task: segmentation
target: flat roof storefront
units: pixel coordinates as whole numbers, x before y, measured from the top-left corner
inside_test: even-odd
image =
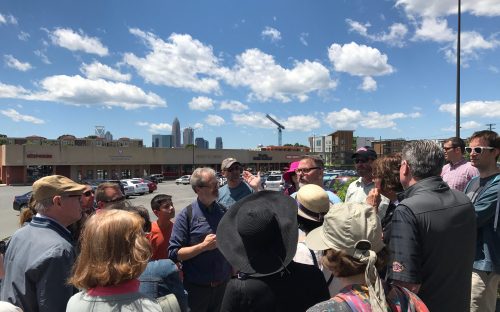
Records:
[[[136,147],[65,146],[27,144],[25,145],[0,145],[0,177],[1,183],[11,184],[28,184],[43,176],[54,174],[59,174],[67,176],[74,180],[97,179],[115,179],[139,177],[155,173],[161,173],[168,177],[175,178],[181,175],[191,173],[195,167],[210,166],[219,172],[221,163],[224,158],[231,157],[238,159],[246,168],[250,168],[255,172],[260,171],[281,170],[290,163],[301,158],[306,152],[294,151],[261,151],[247,150],[182,148],[176,149]]]

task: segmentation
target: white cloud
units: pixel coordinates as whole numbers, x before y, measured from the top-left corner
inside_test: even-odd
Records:
[[[265,101],[273,99],[283,102],[288,102],[295,98],[302,102],[308,99],[308,93],[318,91],[335,88],[337,83],[336,81],[330,79],[330,75],[328,69],[318,62],[306,60],[302,62],[297,61],[292,69],[287,69],[282,67],[276,63],[273,56],[264,53],[257,49],[250,49],[237,56],[235,67],[229,72],[225,72],[225,78],[228,84],[235,86],[248,86],[251,90],[250,98]]]
[[[291,116],[286,119],[280,119],[274,116],[271,116],[285,127],[285,131],[302,131],[307,132],[320,127],[320,121],[316,118],[312,116],[308,115],[299,115],[295,116]],[[272,122],[266,118],[265,114],[258,112],[252,112],[247,114],[232,114],[232,119],[235,125],[256,128],[273,129],[278,127]]]
[[[207,125],[212,126],[221,126],[225,124],[225,120],[221,117],[217,115],[209,114],[204,120]]]
[[[17,111],[13,109],[9,109],[7,110],[0,110],[0,114],[1,113],[16,122],[22,121],[35,124],[44,124],[45,122],[44,120],[28,115],[23,115],[21,114]]]
[[[82,31],[78,33],[71,29],[65,28],[58,28],[51,33],[49,35],[53,44],[67,49],[71,51],[82,51],[86,53],[92,54],[96,54],[100,56],[104,56],[108,55],[108,48],[103,45],[98,38],[86,36]]]
[[[370,92],[368,91],[373,91],[377,90],[377,83],[372,77],[368,76],[367,76],[363,78],[363,82],[362,83],[358,88],[365,91]]]
[[[152,123],[140,121],[138,122],[136,122],[136,124],[143,127],[147,127],[149,128],[148,131],[152,133],[170,133],[172,129],[172,127],[170,124],[164,123]]]
[[[282,39],[281,37],[281,33],[276,29],[268,26],[266,26],[264,30],[263,30],[261,34],[262,38],[268,38],[272,41],[270,42],[276,42]]]
[[[58,75],[47,77],[37,84],[44,90],[36,92],[28,91],[23,88],[0,83],[0,98],[18,98],[28,100],[58,102],[73,105],[101,105],[111,107],[121,107],[125,109],[135,109],[143,107],[155,108],[167,106],[166,101],[154,93],[150,92],[146,93],[143,90],[136,86],[119,82],[111,82],[100,79],[94,80],[87,79],[78,75],[74,76]]]
[[[229,110],[235,112],[241,112],[248,109],[248,106],[238,101],[234,100],[230,101],[222,101],[220,105],[219,109],[224,110]]]
[[[44,51],[40,50],[36,50],[35,49],[34,54],[37,56],[41,59],[43,63],[47,64],[51,64],[50,60],[49,60]]]
[[[193,99],[188,103],[190,109],[193,110],[197,110],[204,111],[214,109],[214,101],[210,98],[202,96],[198,96],[200,97],[191,98]]]
[[[462,129],[474,129],[478,128],[482,126],[483,125],[475,121],[466,121],[468,122],[464,122],[460,125]]]
[[[329,47],[328,52],[329,58],[333,65],[336,71],[349,73],[350,75],[359,76],[376,76],[389,74],[394,71],[391,65],[387,63],[388,58],[387,55],[381,53],[378,49],[363,45],[359,45],[354,42],[342,45],[333,44]]]
[[[384,32],[377,34],[372,35],[368,34],[368,29],[371,25],[368,23],[364,24],[364,25],[356,21],[350,19],[346,19],[346,21],[350,27],[350,31],[356,32],[362,36],[367,38],[373,41],[386,43],[392,46],[400,47],[404,46],[404,38],[408,32],[407,27],[403,24],[399,23],[395,23],[389,26],[389,33]]]
[[[99,62],[95,61],[91,64],[87,64],[83,63],[79,70],[88,78],[93,80],[101,78],[107,79],[115,81],[130,81],[132,75],[128,74],[123,74],[119,71]]]
[[[137,56],[131,53],[124,54],[124,62],[129,65],[135,68],[140,76],[150,83],[172,87],[188,89],[197,92],[207,93],[220,91],[219,83],[217,77],[220,71],[217,58],[213,52],[212,47],[206,45],[186,34],[180,34],[172,33],[166,42],[151,33],[147,33],[135,28],[128,30],[134,35],[142,39],[151,51],[143,58]]]
[[[9,14],[10,15],[4,15],[0,13],[0,24],[12,24],[16,25],[17,24],[17,20],[14,16]]]
[[[495,101],[469,101],[461,104],[460,109],[460,116],[465,117],[469,117],[476,116],[485,118],[489,118],[500,117],[500,100]],[[439,107],[440,111],[452,114],[454,116],[456,112],[456,104],[444,104]]]
[[[457,0],[442,0],[438,1],[432,0],[396,0],[396,6],[402,6],[408,15],[427,16],[431,17],[452,15],[456,15],[457,11]],[[497,0],[476,0],[464,2],[463,0],[461,9],[463,13],[468,12],[477,16],[500,16],[500,2]]]
[[[26,41],[30,38],[30,34],[26,32],[22,31],[18,34],[18,39],[22,41]]]
[[[303,31],[300,35],[299,39],[300,41],[304,46],[308,46],[307,38],[309,35],[309,33],[304,32]]]
[[[389,128],[396,127],[396,122],[394,120],[408,118],[417,118],[421,117],[421,114],[417,112],[409,114],[400,113],[396,113],[384,115],[377,112],[362,112],[359,110],[351,110],[347,108],[344,108],[339,111],[335,111],[328,113],[324,120],[329,126],[335,129],[354,129],[359,126],[372,129]]]
[[[419,26],[416,30],[413,39],[416,40],[429,40],[437,42],[449,42],[455,40],[456,35],[454,34],[452,29],[447,26],[447,20],[443,19],[435,18],[424,18]]]
[[[191,127],[195,130],[199,130],[203,128],[203,124],[201,123],[196,123]]]
[[[500,73],[500,71],[498,67],[491,65],[488,67],[488,71],[489,70],[492,72],[497,74]]]
[[[26,62],[22,62],[17,59],[11,55],[4,55],[4,61],[7,66],[14,69],[25,72],[31,69],[32,69],[32,67],[30,63]]]

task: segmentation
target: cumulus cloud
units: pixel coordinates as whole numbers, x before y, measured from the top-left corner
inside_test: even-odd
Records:
[[[16,18],[12,15],[4,15],[0,13],[0,25],[3,24],[12,24],[16,25],[18,23]]]
[[[172,33],[166,42],[152,33],[148,32],[144,32],[139,29],[131,28],[130,33],[140,38],[151,51],[143,58],[130,53],[126,53],[123,59],[125,63],[135,68],[140,76],[150,83],[172,87],[188,89],[197,92],[207,93],[220,91],[220,87],[217,78],[220,70],[217,57],[214,55],[212,47],[208,46],[186,34],[180,34]]]
[[[460,115],[463,117],[472,117],[474,116],[488,118],[500,117],[500,100],[495,101],[469,101],[461,104],[460,109]],[[444,104],[439,107],[439,111],[448,113],[454,116],[456,113],[456,104]]]
[[[205,118],[205,123],[210,126],[221,126],[225,124],[225,121],[221,116],[210,114]]]
[[[74,76],[57,75],[48,77],[38,83],[42,90],[34,92],[26,90],[23,88],[10,85],[0,84],[0,98],[18,98],[28,100],[58,102],[73,105],[102,105],[112,107],[121,107],[125,109],[135,109],[143,107],[155,108],[167,106],[166,101],[153,92],[145,92],[140,88],[136,86],[119,82],[112,82],[101,79],[93,80],[87,79],[78,75]]]
[[[123,82],[130,81],[132,75],[128,74],[123,74],[119,71],[99,62],[95,61],[93,63],[87,64],[83,63],[79,70],[88,78],[93,80],[101,78],[116,81],[121,81]]]
[[[407,14],[411,16],[426,16],[431,17],[453,15],[457,13],[457,0],[443,0],[439,1],[429,0],[396,0],[396,6],[403,7]],[[477,16],[500,16],[500,2],[497,0],[476,0],[462,3],[461,9],[463,13],[467,12]]]
[[[309,115],[298,115],[285,118],[287,119],[278,118],[275,116],[271,116],[285,127],[285,131],[300,131],[307,132],[320,127],[320,121],[316,117]],[[252,112],[244,115],[238,114],[232,114],[232,119],[235,125],[247,127],[257,128],[272,129],[276,128],[276,125],[268,119],[267,119],[265,114],[258,112]]]
[[[203,128],[203,124],[201,123],[196,123],[191,127],[195,130],[199,130]]]
[[[272,41],[270,42],[276,42],[282,39],[281,34],[277,29],[267,26],[264,29],[261,34],[262,38],[268,38]]]
[[[235,112],[241,112],[248,109],[248,106],[238,101],[234,100],[230,101],[222,101],[220,105],[219,109],[224,110],[229,110]]]
[[[377,34],[368,34],[368,28],[372,26],[368,23],[362,24],[356,21],[350,19],[346,19],[346,21],[350,27],[350,31],[356,32],[362,36],[376,42],[383,42],[388,44],[392,46],[400,47],[404,46],[404,39],[408,31],[407,27],[403,24],[399,23],[395,23],[389,26],[389,32],[384,32]]]
[[[405,113],[381,114],[377,112],[362,112],[359,110],[351,110],[347,108],[344,108],[339,111],[335,111],[328,113],[324,119],[324,122],[334,129],[355,129],[359,126],[372,129],[389,128],[397,127],[395,120],[409,118],[418,118],[422,115],[417,112],[406,114]]]
[[[475,121],[466,121],[468,122],[464,122],[460,125],[462,129],[476,129],[482,126],[483,125]]]
[[[437,42],[449,42],[455,40],[455,36],[456,37],[451,28],[448,27],[447,20],[438,18],[424,18],[420,24],[417,28],[414,35],[413,40],[423,40],[421,41],[429,40]]]
[[[372,77],[368,76],[367,76],[363,78],[363,82],[362,83],[358,88],[365,91],[370,92],[368,91],[373,91],[377,90],[377,83]]]
[[[164,123],[152,123],[141,121],[135,123],[138,125],[144,127],[148,127],[148,131],[152,133],[170,133],[172,129],[172,127],[170,124]]]
[[[332,44],[328,50],[328,56],[336,71],[341,72],[345,72],[355,76],[377,76],[390,74],[395,70],[387,63],[388,59],[387,55],[381,53],[378,49],[363,45],[359,45],[354,42],[342,45]]]
[[[288,102],[295,98],[302,102],[308,99],[308,93],[318,91],[335,88],[337,82],[331,79],[328,69],[318,62],[306,60],[302,62],[296,61],[292,69],[287,69],[282,67],[276,63],[273,56],[265,53],[257,49],[249,49],[236,57],[236,64],[230,72],[225,73],[225,78],[228,84],[235,86],[247,86],[251,89],[250,98],[265,101],[273,99],[283,102]]]
[[[198,97],[196,97],[191,100],[188,104],[190,109],[193,110],[198,110],[203,111],[210,110],[214,108],[214,101],[210,98],[202,96]]]
[[[32,67],[30,63],[26,62],[22,62],[17,59],[11,55],[4,55],[4,61],[6,65],[7,66],[14,69],[25,72],[31,69],[32,69]]]
[[[21,121],[36,124],[44,124],[45,122],[44,120],[28,115],[23,115],[21,114],[17,111],[13,109],[9,109],[7,110],[0,110],[0,113],[8,117],[12,120],[16,122],[20,122]]]
[[[30,34],[26,32],[22,31],[18,34],[18,39],[22,41],[26,41],[30,38]]]
[[[49,35],[53,44],[67,49],[71,51],[80,51],[91,54],[96,54],[100,56],[104,56],[108,55],[108,48],[103,45],[98,38],[90,37],[83,33],[83,31],[75,32],[74,30],[67,28],[58,28],[49,34]]]

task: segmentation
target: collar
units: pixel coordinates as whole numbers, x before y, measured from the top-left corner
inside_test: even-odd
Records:
[[[56,220],[52,218],[42,214],[38,213],[37,212],[36,217],[43,219],[47,219],[52,221],[56,223],[63,228],[69,233],[70,233],[70,231],[60,223]]]
[[[66,240],[73,245],[73,239],[70,231],[59,223],[51,218],[41,215],[37,214],[31,221],[29,224],[32,226],[40,228],[49,228],[57,233]]]
[[[358,186],[361,185],[364,187],[366,187],[374,183],[373,180],[369,183],[367,184],[363,183],[362,178],[363,177],[359,177],[356,181],[358,184]]]
[[[454,163],[450,162],[450,167],[455,168],[464,164],[468,161],[465,160],[465,158],[463,158],[458,161],[459,162]]]
[[[204,205],[199,199],[200,198],[197,198],[197,202],[199,207],[200,207],[201,210],[210,212],[214,210],[213,209],[216,203],[216,201],[212,202],[213,203],[208,206]]]
[[[103,286],[98,286],[87,290],[87,294],[90,296],[104,296],[119,295],[129,293],[137,292],[139,289],[140,283],[138,279],[132,279],[121,283],[117,285]]]

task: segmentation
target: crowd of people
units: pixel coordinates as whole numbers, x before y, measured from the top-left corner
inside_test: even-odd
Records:
[[[214,169],[206,167],[198,168],[192,173],[190,183],[197,198],[176,216],[171,195],[159,194],[152,199],[150,209],[158,220],[151,222],[147,208],[130,204],[115,183],[102,183],[96,190],[59,175],[43,177],[34,183],[28,211],[21,214],[21,226],[10,239],[4,257],[0,256],[0,311],[275,311],[494,311],[500,279],[500,236],[497,231],[500,211],[500,170],[497,164],[500,153],[500,139],[495,131],[475,132],[468,140],[468,147],[461,138],[450,138],[440,145],[427,139],[406,143],[401,152],[380,157],[369,147],[360,148],[352,155],[359,177],[348,186],[344,202],[332,190],[325,190],[323,184],[324,162],[316,156],[305,156],[299,161],[291,163],[284,173],[286,184],[283,192],[261,190],[260,176],[243,170],[243,165],[234,158],[224,159],[220,167],[228,183],[220,188]]]

